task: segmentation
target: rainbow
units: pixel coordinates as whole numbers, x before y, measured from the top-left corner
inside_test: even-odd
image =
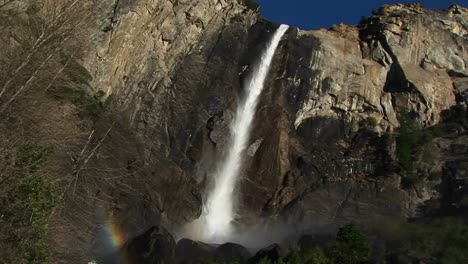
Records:
[[[126,264],[127,263],[131,263],[125,253],[120,250],[128,238],[126,233],[119,224],[119,222],[112,212],[104,212],[103,210],[99,210],[99,214],[103,223],[102,229],[106,244],[107,247],[114,256],[119,260],[118,263]]]
[[[105,219],[106,219],[104,227],[107,236],[114,250],[119,250],[126,240],[126,236],[125,232],[121,229],[112,213],[108,215]]]

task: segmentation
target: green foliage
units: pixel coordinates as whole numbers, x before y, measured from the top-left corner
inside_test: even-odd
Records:
[[[213,260],[204,261],[203,264],[240,264],[236,261],[230,262],[228,263],[218,259],[211,259]]]
[[[397,146],[397,153],[399,162],[401,167],[405,172],[412,175],[415,168],[414,164],[416,157],[421,137],[421,131],[417,125],[414,120],[412,120],[408,113],[404,113],[400,115],[400,128],[398,129]]]
[[[295,250],[294,250],[284,259],[283,263],[286,264],[299,263],[303,263],[303,256],[301,256],[300,252]]]
[[[378,120],[377,122],[376,118],[372,117],[368,117],[366,120],[368,124],[372,127],[376,127],[378,124]]]
[[[419,127],[409,113],[402,113],[399,118],[400,122],[400,127],[397,132],[397,153],[400,173],[404,176],[402,182],[403,186],[408,186],[416,184],[422,180],[422,178],[415,174],[416,165],[415,164],[420,157],[422,161],[430,163],[434,158],[430,148],[424,148],[424,146],[434,138],[438,137],[442,137],[463,131],[463,126],[466,130],[468,122],[468,113],[466,107],[462,105],[455,105],[449,109],[442,111],[441,115],[442,119],[441,123],[425,129]]]
[[[341,263],[345,264],[360,263],[367,261],[369,256],[370,251],[368,243],[366,238],[357,230],[356,226],[352,224],[349,224],[339,229],[337,236],[336,243],[329,251],[329,255],[333,262],[334,263]]]
[[[46,159],[52,152],[52,148],[44,148],[37,145],[25,145],[19,149],[16,159],[15,166],[21,169],[23,173],[25,173],[28,175],[37,171],[39,167]]]
[[[44,175],[38,175],[31,177],[21,180],[17,187],[19,197],[22,203],[23,214],[17,232],[22,239],[21,246],[24,258],[30,263],[44,263],[50,260],[50,253],[42,240],[47,235],[48,229],[48,218],[51,212],[60,201],[61,200],[57,190],[49,183],[47,177]]]
[[[390,263],[396,263],[389,257],[412,252],[420,256],[434,257],[442,263],[468,263],[468,227],[452,219],[440,219],[424,224],[411,223],[401,220],[392,220],[385,218],[375,221],[375,225],[371,225],[373,229],[373,233],[381,239],[387,241],[392,245],[385,254]],[[331,244],[300,250],[293,250],[286,256],[276,261],[272,261],[265,257],[254,264],[328,264],[369,263],[370,248],[366,237],[352,224],[348,224],[338,230],[335,242]],[[218,262],[214,261],[209,264],[223,264],[223,262]]]
[[[8,196],[15,202],[5,209],[5,216],[3,220],[9,225],[13,227],[13,234],[19,245],[24,261],[28,263],[46,263],[50,262],[50,253],[44,241],[44,239],[48,232],[48,219],[50,214],[57,204],[61,201],[61,197],[57,188],[49,182],[48,176],[40,172],[41,167],[50,155],[53,149],[34,145],[25,145],[19,149],[16,155],[14,165],[16,173],[13,178],[12,186],[8,190]]]
[[[305,264],[326,264],[331,262],[322,249],[318,247],[314,247],[316,248],[310,249],[304,252],[304,256],[303,259]]]
[[[468,232],[468,227],[458,223],[454,220],[449,218],[435,220],[427,224],[417,224],[396,220],[381,219],[376,226],[377,232],[384,238],[389,241],[397,242],[400,245],[398,251],[403,252],[410,250],[415,251],[428,256],[436,257],[441,260],[441,263],[468,263]]]
[[[361,125],[359,126],[373,127],[371,128],[377,127],[378,123],[377,119],[373,117],[368,117],[365,119],[361,120],[359,124]]]
[[[342,264],[353,263],[362,263],[367,261],[370,251],[366,238],[358,230],[355,225],[349,224],[339,229],[335,243],[321,247],[306,248],[301,250],[293,250],[286,256],[278,260],[274,261],[271,260],[266,257],[263,258],[255,264],[327,264],[338,263]]]
[[[261,259],[258,263],[259,264],[273,264],[273,262],[267,258],[265,257]]]
[[[294,250],[291,252],[285,257],[277,262],[274,263],[279,264],[294,264],[298,263],[311,264],[326,264],[331,262],[325,253],[324,250],[318,247],[314,247],[316,248],[309,249],[304,251]],[[267,259],[262,260],[266,263],[273,263]]]

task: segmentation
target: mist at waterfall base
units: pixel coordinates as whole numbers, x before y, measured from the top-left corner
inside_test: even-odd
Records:
[[[185,237],[209,243],[213,243],[236,242],[246,244],[251,244],[253,237],[249,238],[253,233],[239,230],[232,224],[236,217],[236,196],[234,192],[240,175],[244,155],[249,141],[251,128],[256,111],[258,100],[262,91],[277,47],[282,37],[289,27],[286,25],[280,25],[271,38],[262,53],[260,58],[254,66],[251,74],[244,85],[245,95],[239,104],[235,115],[230,127],[230,136],[226,155],[219,161],[211,179],[214,183],[212,188],[206,191],[206,201],[203,206],[203,211],[201,217],[185,227],[183,233]],[[260,226],[252,227],[260,232],[262,228]]]

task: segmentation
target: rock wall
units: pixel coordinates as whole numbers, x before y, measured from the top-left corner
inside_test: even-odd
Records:
[[[395,159],[395,143],[385,143],[384,134],[395,130],[399,125],[399,116],[407,111],[413,114],[414,120],[424,127],[439,123],[441,111],[465,100],[466,96],[461,84],[467,75],[466,33],[467,9],[455,6],[445,11],[428,11],[417,5],[398,5],[383,7],[359,26],[338,25],[329,30],[321,29],[313,31],[292,30],[278,52],[268,86],[258,111],[256,128],[251,141],[257,150],[254,156],[250,158],[242,185],[242,221],[255,222],[258,217],[266,217],[278,220],[286,218],[290,225],[327,226],[351,220],[359,221],[377,215],[404,217],[418,216],[420,206],[429,199],[440,197],[440,193],[433,189],[441,180],[427,180],[426,186],[408,190],[401,188],[401,177],[407,176],[390,173],[387,168],[388,163]],[[262,27],[260,22],[250,30],[253,34]],[[432,165],[434,170],[441,170],[440,165]]]
[[[455,104],[464,88],[453,87],[467,76],[466,30],[467,12],[465,8],[455,6],[445,11],[428,11],[417,5],[385,6],[358,26],[337,25],[329,30],[322,29],[310,31],[291,29],[278,51],[268,85],[258,112],[256,128],[253,134],[251,152],[241,186],[246,214],[269,216],[271,210],[277,213],[299,206],[297,210],[310,212],[312,219],[316,213],[305,208],[327,203],[323,216],[331,220],[355,187],[357,194],[369,193],[370,197],[362,199],[370,206],[374,206],[377,190],[390,189],[389,197],[382,197],[384,203],[397,192],[402,201],[396,205],[395,214],[411,215],[414,208],[408,205],[409,194],[399,188],[398,179],[381,181],[377,178],[369,182],[368,175],[375,175],[384,158],[378,147],[378,134],[398,128],[398,114],[403,111],[415,111],[420,123],[426,126],[438,123],[441,111]],[[200,193],[216,156],[222,152],[229,122],[242,88],[242,81],[262,45],[276,26],[261,19],[256,11],[237,1],[142,1],[133,2],[119,1],[109,4],[109,17],[103,22],[98,49],[85,61],[94,77],[93,87],[111,96],[120,119],[144,142],[143,164],[150,166],[155,157],[169,159],[184,172],[184,177],[193,177]],[[363,120],[375,119],[376,125],[363,133]]]
[[[290,29],[279,46],[256,117],[256,121],[239,186],[239,225],[248,225],[263,219],[270,223],[283,223],[305,229],[315,226],[333,226],[352,220],[361,220],[375,215],[406,217],[416,216],[422,202],[441,196],[434,188],[442,179],[428,180],[418,188],[402,189],[400,175],[385,171],[387,163],[395,158],[395,143],[386,144],[382,135],[399,127],[399,114],[410,111],[423,127],[439,123],[441,111],[455,104],[467,101],[468,55],[467,51],[468,9],[458,6],[442,11],[429,11],[418,5],[384,6],[358,26],[337,25],[331,28],[308,31]],[[143,0],[135,1],[118,0],[105,2],[94,40],[96,47],[83,62],[93,77],[91,85],[95,91],[102,91],[112,102],[111,111],[120,125],[133,136],[121,138],[128,143],[108,147],[116,153],[135,148],[120,156],[122,164],[136,164],[134,191],[142,195],[134,198],[113,192],[115,206],[107,208],[114,212],[124,229],[131,229],[141,221],[160,221],[172,230],[199,217],[203,199],[203,190],[210,185],[210,173],[218,157],[223,154],[233,112],[242,93],[242,83],[266,41],[277,26],[261,18],[254,3],[234,0],[203,0],[191,1]]]
[[[106,1],[102,8],[102,13],[106,15],[99,24],[94,40],[97,47],[95,52],[90,52],[84,63],[94,77],[91,85],[95,91],[102,91],[112,102],[112,110],[121,124],[135,135],[135,140],[143,146],[127,159],[137,160],[143,174],[163,181],[170,186],[188,191],[180,196],[189,195],[196,206],[189,209],[184,205],[176,206],[170,201],[158,209],[168,214],[167,222],[180,224],[196,217],[201,205],[197,197],[189,193],[199,193],[195,189],[197,165],[201,159],[201,153],[210,152],[204,148],[214,147],[203,145],[208,132],[207,124],[213,121],[216,115],[235,104],[235,99],[240,90],[238,75],[247,41],[248,29],[259,18],[254,6],[250,6],[238,1],[117,1]],[[156,193],[151,196],[160,196],[156,200],[169,200],[165,194]],[[190,209],[189,217],[184,213]]]

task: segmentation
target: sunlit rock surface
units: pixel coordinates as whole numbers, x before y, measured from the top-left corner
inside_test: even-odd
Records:
[[[425,190],[403,190],[400,185],[400,175],[386,173],[382,169],[387,160],[394,156],[393,149],[383,149],[380,137],[385,131],[392,131],[399,126],[398,113],[414,110],[420,123],[427,126],[438,122],[441,111],[455,104],[458,96],[463,95],[467,71],[466,32],[467,10],[456,6],[444,11],[429,11],[417,5],[385,6],[358,26],[338,25],[331,28],[308,31],[292,29],[280,44],[258,109],[245,168],[238,191],[240,202],[238,225],[255,223],[259,217],[273,226],[275,222],[295,224],[299,228],[332,225],[376,215],[414,216],[420,203],[439,195],[431,189],[436,183],[429,183]],[[155,186],[150,195],[159,201],[163,220],[173,227],[191,221],[199,216],[205,187],[210,185],[207,175],[214,169],[216,157],[225,150],[229,124],[242,91],[244,76],[251,71],[251,65],[277,26],[260,18],[257,12],[236,1],[138,1],[133,3],[119,2],[105,23],[111,30],[101,33],[96,52],[85,61],[94,77],[93,85],[113,98],[117,105],[114,110],[130,129],[135,130],[144,147],[138,159],[154,172],[144,177],[166,178],[167,184],[177,190],[175,195]],[[161,173],[160,167],[167,167],[165,160],[169,160],[177,173]],[[375,120],[376,124],[368,127],[362,120]]]
[[[425,147],[435,154],[433,160],[418,162],[418,169],[424,177],[423,184],[413,188],[401,188],[401,175],[386,171],[387,163],[395,160],[395,140],[385,141],[382,135],[399,127],[399,114],[411,111],[420,125],[429,126],[440,122],[440,112],[459,102],[467,102],[468,76],[468,9],[457,5],[443,11],[429,11],[417,5],[384,6],[359,26],[337,25],[331,28],[308,31],[292,28],[280,43],[258,107],[237,194],[239,202],[238,215],[234,224],[240,227],[261,224],[277,231],[250,232],[256,239],[255,244],[265,246],[297,231],[333,228],[347,222],[364,220],[376,216],[411,217],[423,213],[421,206],[428,201],[452,205],[455,198],[446,195],[460,187],[455,179],[466,179],[466,169],[463,161],[468,149],[466,133],[456,134],[450,138],[438,138]],[[210,0],[184,1],[153,0],[117,1],[105,0],[102,6],[102,17],[97,21],[92,48],[81,61],[93,78],[89,87],[95,94],[99,91],[112,100],[111,113],[117,125],[103,145],[114,157],[98,156],[92,163],[97,174],[111,165],[124,169],[123,176],[102,188],[91,181],[86,183],[83,199],[66,207],[52,238],[58,263],[85,262],[100,254],[98,246],[107,238],[102,233],[111,218],[126,240],[140,235],[157,222],[176,235],[180,227],[201,216],[206,187],[212,184],[208,177],[215,167],[217,159],[226,150],[229,126],[240,98],[244,95],[243,82],[256,58],[277,26],[261,18],[255,4],[234,0]],[[195,256],[214,251],[211,247],[200,243]],[[184,243],[199,243],[182,239],[174,251],[184,249]],[[250,240],[241,234],[239,240]]]

